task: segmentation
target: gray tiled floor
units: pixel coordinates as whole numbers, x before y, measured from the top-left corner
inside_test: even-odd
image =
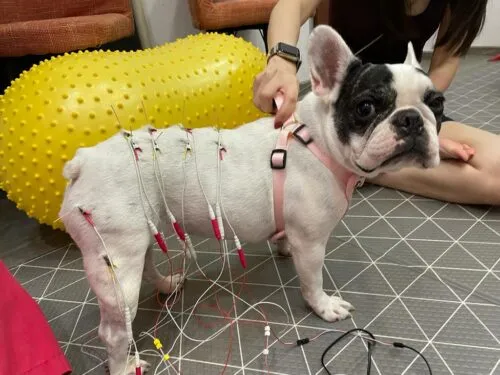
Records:
[[[346,330],[355,327],[365,327],[384,341],[401,341],[423,352],[431,364],[434,374],[492,375],[500,373],[500,209],[447,204],[395,191],[368,185],[356,192],[351,210],[330,239],[324,271],[326,288],[350,301],[356,308],[352,319],[329,325],[310,313],[303,303],[291,261],[271,254],[267,245],[247,247],[248,271],[244,278],[236,258],[232,255],[232,272],[223,275],[220,283],[237,291],[244,286],[240,297],[249,303],[268,301],[281,305],[290,316],[269,305],[263,306],[274,329],[284,341],[293,341],[300,337],[311,337],[326,329]],[[15,276],[40,304],[74,368],[74,374],[102,374],[105,351],[96,336],[99,319],[97,302],[89,290],[78,251],[66,235],[37,225],[34,221],[28,220],[0,192],[0,254]],[[262,319],[253,311],[238,323],[210,342],[201,345],[183,338],[171,353],[174,363],[187,375],[202,373],[209,375],[221,373],[232,341],[226,374],[257,374],[266,372],[262,352],[264,340]],[[485,55],[472,55],[465,60],[454,84],[447,95],[447,113],[455,119],[496,133],[500,133],[500,64],[487,63]],[[272,374],[322,374],[320,358],[324,349],[340,333],[329,333],[301,348],[284,346],[272,340],[268,366]],[[373,374],[426,374],[425,364],[411,352],[378,345],[374,352]],[[349,337],[327,355],[331,373],[364,374],[366,370],[366,349],[361,341]],[[184,329],[186,334],[202,340],[227,323],[214,308],[215,298],[211,296]],[[193,303],[210,284],[194,272],[186,284],[181,300],[171,310],[178,324],[184,325]],[[144,284],[139,312],[134,327],[137,338],[142,331],[151,330],[160,310],[153,287]],[[219,269],[216,245],[212,242],[199,239],[197,247],[200,260],[209,276],[215,277]],[[166,347],[179,332],[167,318],[157,332]],[[149,339],[139,338],[139,350],[155,349]],[[219,295],[222,306],[228,310],[232,298],[222,291]],[[167,264],[161,251],[156,251],[158,262],[165,271]],[[246,306],[238,301],[235,313],[240,314]],[[143,355],[156,364],[159,360],[149,352]]]

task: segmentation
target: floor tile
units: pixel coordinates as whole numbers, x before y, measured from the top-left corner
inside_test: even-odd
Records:
[[[351,317],[337,322],[326,322],[316,315],[304,298],[292,258],[280,256],[268,242],[244,244],[248,267],[242,268],[232,241],[228,241],[231,254],[221,274],[220,245],[213,239],[192,236],[200,268],[212,280],[221,275],[217,285],[206,279],[196,266],[192,267],[182,290],[177,296],[158,294],[152,284],[143,281],[133,331],[142,358],[152,363],[151,374],[159,364],[158,373],[259,375],[267,373],[277,375],[326,375],[320,359],[327,346],[344,333],[355,328],[366,328],[379,339],[373,350],[372,374],[381,375],[419,375],[428,373],[424,360],[411,350],[396,348],[390,344],[396,340],[421,351],[430,364],[435,375],[500,375],[500,209],[484,206],[451,204],[366,183],[354,192],[349,211],[334,230],[326,245],[326,254],[322,272],[322,283],[327,294],[339,296],[354,306]],[[80,251],[66,234],[38,224],[16,208],[0,190],[0,256],[20,283],[38,303],[72,365],[74,374],[96,375],[105,373],[106,351],[98,335],[101,310],[87,280]],[[500,134],[500,65],[488,63],[486,54],[473,54],[464,58],[454,84],[447,90],[446,113],[458,121],[462,120],[474,127]],[[358,336],[348,335],[324,355],[331,374],[365,374],[367,364],[367,344]],[[179,244],[169,228],[166,239],[173,266],[159,249],[154,250],[153,257],[161,273],[167,274],[181,266],[183,255]],[[159,337],[170,357],[168,371],[157,353],[152,340],[146,333]],[[264,328],[267,323],[272,328],[266,365]],[[309,337],[310,343],[297,347],[296,340]],[[210,335],[226,325],[219,335],[210,339]]]

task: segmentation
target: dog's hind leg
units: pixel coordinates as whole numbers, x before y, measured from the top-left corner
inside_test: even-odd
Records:
[[[122,233],[111,240],[109,235],[102,235],[109,249],[105,252],[102,246],[98,246],[98,251],[87,248],[82,249],[84,263],[90,285],[97,297],[100,310],[100,324],[98,332],[100,338],[106,347],[108,355],[108,364],[110,375],[135,374],[135,364],[133,356],[127,356],[132,333],[132,323],[136,315],[144,265],[145,254],[149,245],[149,233],[138,233],[135,230],[129,233]],[[143,373],[148,370],[149,364],[144,361],[140,361]],[[110,268],[111,261],[114,266],[114,271]],[[110,256],[109,263],[106,254]],[[135,352],[133,347],[131,353]]]
[[[171,273],[170,275],[166,276],[160,274],[154,262],[153,251],[153,247],[148,247],[145,258],[144,271],[144,278],[149,282],[156,286],[159,291],[164,294],[169,294],[175,291],[179,284],[182,280],[182,275],[178,273],[176,274]]]

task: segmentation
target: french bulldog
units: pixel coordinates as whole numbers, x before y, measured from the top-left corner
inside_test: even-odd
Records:
[[[80,148],[64,167],[63,174],[68,181],[59,215],[67,231],[81,251],[89,283],[99,302],[101,318],[98,335],[107,347],[109,371],[113,374],[134,373],[134,365],[127,356],[132,322],[135,318],[142,279],[152,282],[162,293],[171,293],[183,279],[178,273],[165,277],[158,272],[153,261],[152,250],[154,243],[150,222],[166,234],[168,219],[165,202],[187,234],[213,237],[214,233],[207,201],[214,206],[218,193],[226,214],[221,223],[225,226],[230,223],[241,242],[253,243],[268,240],[276,231],[273,188],[274,169],[270,167],[270,158],[282,129],[274,129],[273,117],[265,117],[233,129],[200,128],[188,130],[179,125],[156,130],[163,135],[151,142],[151,127],[147,126],[127,134],[119,133],[92,147]],[[365,64],[355,56],[340,35],[332,27],[321,25],[312,30],[309,41],[308,54],[312,90],[298,103],[295,115],[299,122],[306,125],[313,143],[350,174],[365,178],[407,167],[432,168],[440,163],[438,133],[443,112],[443,95],[435,89],[430,79],[422,70],[409,43],[406,60],[399,64]],[[348,317],[354,306],[338,297],[328,295],[323,288],[322,270],[327,242],[349,204],[343,186],[316,156],[300,142],[290,141],[287,151],[283,197],[283,214],[286,238],[280,241],[279,251],[290,255],[299,278],[303,299],[319,317],[330,322]],[[117,293],[109,270],[111,261],[115,266],[114,273],[122,291]],[[155,160],[161,171],[160,179],[155,172]],[[140,189],[140,176],[148,197]],[[224,154],[221,162],[219,145],[223,145]],[[142,370],[148,369],[148,363],[141,361]],[[156,159],[152,157],[155,148],[159,151]]]

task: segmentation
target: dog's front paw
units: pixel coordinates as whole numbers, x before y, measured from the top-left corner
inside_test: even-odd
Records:
[[[325,292],[322,297],[318,303],[312,306],[315,312],[323,319],[328,322],[332,322],[345,319],[351,316],[350,311],[355,308],[348,302],[338,297],[334,296],[328,296]]]

